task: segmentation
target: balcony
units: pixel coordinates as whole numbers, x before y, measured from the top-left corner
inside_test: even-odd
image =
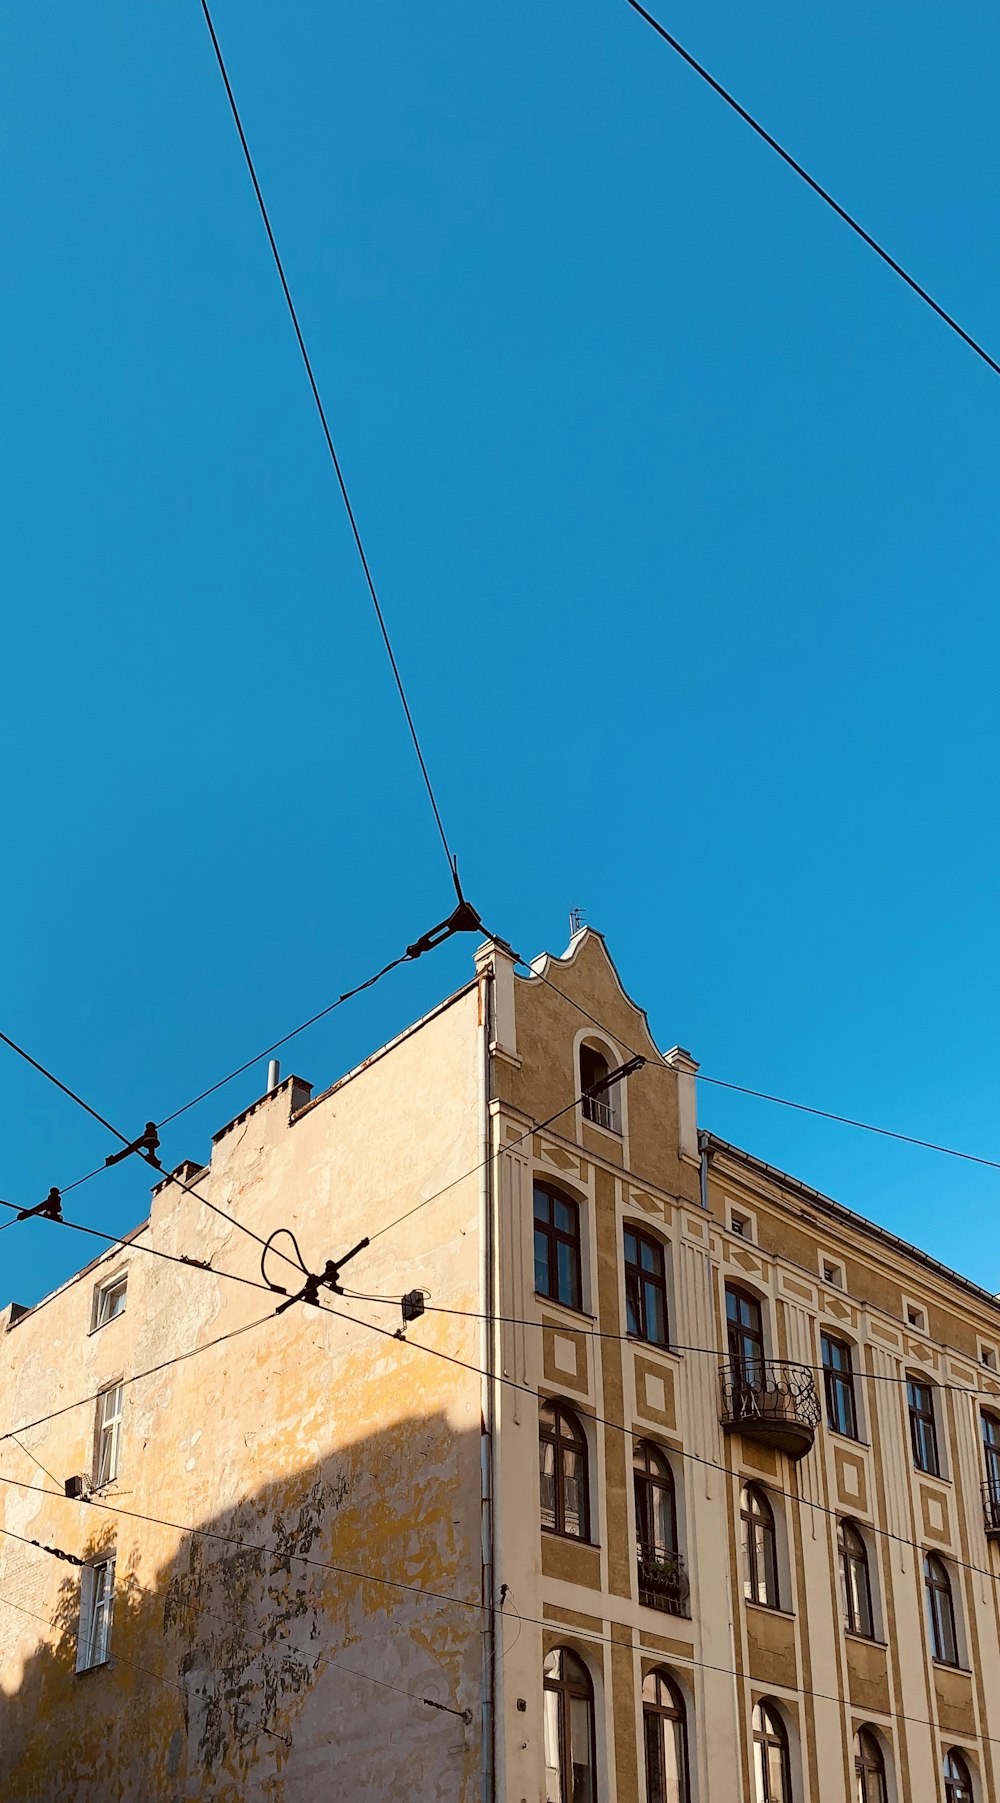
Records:
[[[721,1421],[725,1432],[735,1431],[784,1453],[793,1460],[801,1459],[811,1449],[821,1417],[820,1403],[810,1368],[795,1364],[769,1360],[756,1360],[743,1366],[728,1364],[721,1369]]]
[[[605,1096],[592,1096],[584,1094],[583,1099],[583,1116],[585,1120],[590,1121],[609,1131],[615,1131],[612,1106]]]
[[[985,1528],[988,1537],[1000,1539],[1000,1480],[988,1478],[982,1482],[982,1494]]]
[[[675,1616],[689,1617],[690,1586],[683,1560],[680,1555],[640,1541],[637,1545],[639,1585],[639,1600],[644,1605]]]

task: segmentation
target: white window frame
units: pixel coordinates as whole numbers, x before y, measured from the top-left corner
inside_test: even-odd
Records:
[[[81,1574],[81,1596],[76,1668],[78,1673],[106,1664],[111,1658],[110,1646],[113,1620],[115,1577],[115,1555],[111,1554],[84,1567]]]
[[[119,1381],[100,1390],[97,1403],[94,1475],[94,1487],[99,1488],[114,1482],[118,1476],[120,1457],[121,1426],[123,1411],[123,1381]]]
[[[843,1291],[847,1290],[846,1273],[846,1268],[842,1260],[820,1249],[818,1257],[819,1269],[822,1280],[829,1285]],[[828,1271],[833,1271],[833,1276],[827,1275]]]
[[[725,1198],[726,1224],[728,1231],[748,1244],[758,1244],[757,1220],[756,1213],[741,1203],[737,1203]]]
[[[122,1315],[127,1305],[127,1294],[128,1274],[126,1269],[120,1271],[96,1287],[94,1298],[93,1325],[92,1331],[108,1324]],[[120,1305],[112,1309],[113,1301],[120,1295]]]

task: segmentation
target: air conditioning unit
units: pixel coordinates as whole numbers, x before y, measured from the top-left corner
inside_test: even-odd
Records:
[[[67,1478],[64,1482],[64,1491],[67,1498],[74,1500],[87,1500],[90,1486],[84,1475],[77,1474]]]

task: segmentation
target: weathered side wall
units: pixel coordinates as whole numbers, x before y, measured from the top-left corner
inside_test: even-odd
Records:
[[[11,1803],[173,1803],[194,1798],[309,1803],[314,1799],[476,1798],[480,1795],[480,1610],[480,1583],[480,1378],[417,1349],[418,1341],[478,1365],[476,1322],[428,1313],[398,1342],[399,1306],[325,1298],[326,1313],[299,1304],[275,1318],[273,1296],[223,1280],[221,1269],[259,1280],[259,1247],[170,1182],[156,1192],[150,1222],[135,1244],[101,1261],[0,1335],[0,1434],[65,1409],[0,1448],[0,1523],[11,1532],[86,1557],[114,1547],[118,1561],[112,1662],[76,1676],[78,1570],[6,1535],[0,1541],[0,1794]],[[444,1194],[356,1258],[343,1275],[349,1287],[390,1298],[420,1286],[447,1308],[478,1309],[482,1043],[475,985],[314,1103],[289,1114],[305,1093],[291,1081],[220,1133],[197,1187],[259,1235],[290,1225],[313,1269],[447,1185]],[[119,1480],[81,1504],[55,1494],[70,1473],[93,1471],[96,1390],[162,1364],[126,1387]],[[93,1289],[120,1268],[129,1276],[125,1314],[92,1332]],[[140,1244],[213,1262],[213,1272],[186,1268],[144,1255]],[[268,1274],[297,1288],[294,1272],[272,1255]]]

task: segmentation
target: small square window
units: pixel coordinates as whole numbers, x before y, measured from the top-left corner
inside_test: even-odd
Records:
[[[904,1314],[907,1325],[921,1333],[927,1333],[927,1318],[926,1311],[920,1306],[904,1298]]]
[[[819,1256],[820,1273],[824,1282],[839,1289],[846,1290],[846,1268],[842,1262],[821,1252]]]
[[[730,1206],[729,1215],[729,1221],[730,1231],[739,1237],[752,1241],[754,1236],[753,1229],[753,1221],[751,1216]]]
[[[998,1369],[998,1361],[997,1348],[980,1340],[979,1345],[979,1355],[980,1363],[986,1368],[995,1373]]]
[[[120,1273],[113,1279],[98,1287],[95,1293],[93,1328],[101,1327],[121,1315],[125,1311],[127,1286],[127,1273]]]

